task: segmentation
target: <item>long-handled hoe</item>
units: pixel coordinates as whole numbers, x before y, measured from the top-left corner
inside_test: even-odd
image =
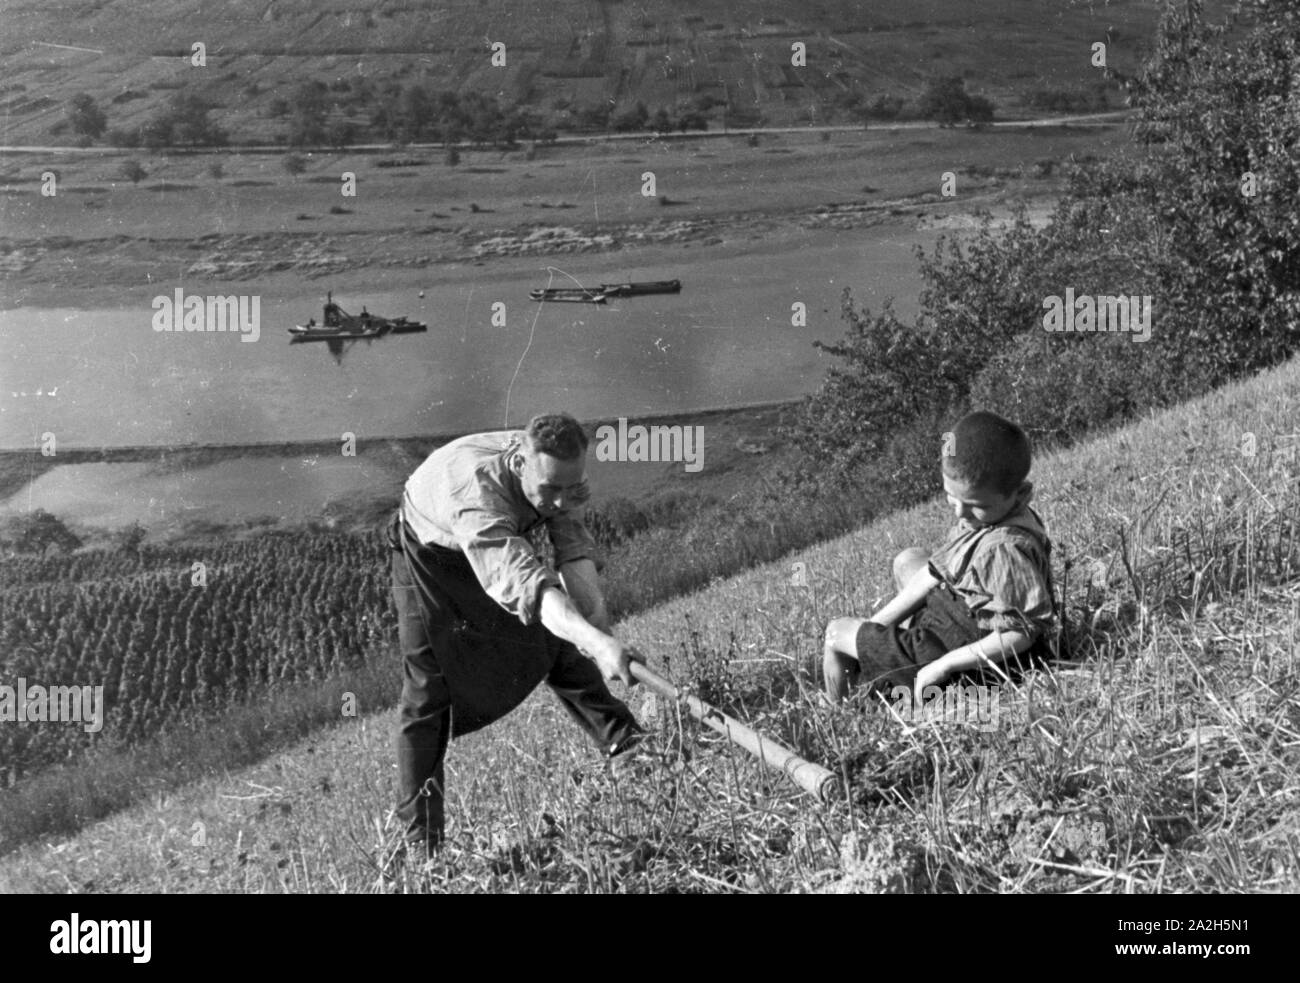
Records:
[[[767,766],[782,772],[803,789],[824,803],[831,801],[838,788],[836,776],[825,768],[807,761],[782,745],[768,738],[696,697],[681,691],[671,682],[643,664],[632,662],[630,668],[633,676],[652,691],[685,707],[691,715],[759,759]]]

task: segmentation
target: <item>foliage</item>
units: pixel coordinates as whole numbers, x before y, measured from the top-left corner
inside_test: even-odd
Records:
[[[209,114],[215,107],[204,94],[189,89],[176,92],[168,101],[142,128],[141,135],[143,144],[152,149],[181,145],[202,146],[221,146],[227,142],[227,133],[210,118]]]
[[[301,83],[296,87],[290,100],[291,116],[288,143],[292,146],[314,146],[323,144],[328,140],[327,117],[329,106],[329,90],[322,81],[309,80]]]
[[[634,106],[612,118],[609,126],[616,132],[627,132],[644,130],[648,128],[650,114],[643,102],[638,99]]]
[[[31,512],[15,516],[6,521],[0,535],[0,541],[16,552],[22,554],[38,554],[43,558],[52,546],[64,551],[75,550],[82,545],[81,540],[59,519],[45,510],[39,508]]]
[[[875,317],[844,300],[847,338],[821,348],[840,360],[807,403],[792,434],[811,451],[802,477],[814,484],[835,484],[882,455],[891,439],[928,414],[936,421],[933,434],[918,434],[916,454],[931,460],[938,434],[966,407],[988,407],[1017,420],[1038,438],[1069,439],[1093,427],[1196,394],[1233,377],[1260,369],[1295,351],[1300,337],[1300,220],[1293,206],[1300,192],[1300,101],[1294,99],[1300,73],[1300,1],[1262,7],[1238,42],[1225,28],[1204,25],[1198,2],[1172,8],[1164,20],[1154,58],[1128,87],[1142,144],[1138,155],[1072,166],[1066,192],[1045,228],[1036,228],[1022,212],[1005,228],[990,222],[963,242],[940,240],[929,257],[920,252],[924,285],[918,318],[908,326],[887,308]],[[1139,343],[1126,334],[1044,332],[1043,315],[1048,298],[1064,298],[1068,289],[1078,296],[1151,297],[1151,340]],[[957,86],[950,80],[934,90],[931,108],[956,102]],[[899,473],[919,473],[920,466],[900,447]],[[1247,171],[1258,181],[1259,195],[1242,194]]]
[[[119,172],[123,178],[132,182],[132,184],[137,184],[146,177],[148,176],[148,172],[139,161],[133,158],[128,158],[122,162],[119,168]]]
[[[96,139],[104,133],[107,125],[106,115],[88,93],[78,93],[69,100],[66,116],[74,134],[92,139]]]
[[[1255,5],[1251,30],[1238,42],[1231,42],[1228,28],[1205,25],[1199,0],[1167,10],[1153,58],[1141,76],[1130,83],[1130,97],[1141,113],[1137,133],[1147,144],[1147,154],[1127,175],[1129,195],[1147,232],[1142,243],[1156,269],[1166,330],[1178,330],[1185,363],[1212,382],[1272,363],[1294,350],[1300,335],[1300,216],[1295,207],[1300,191],[1300,2],[1292,0]],[[1256,196],[1242,193],[1248,172],[1259,184]]]
[[[967,121],[980,123],[992,120],[995,106],[985,97],[968,94],[962,77],[944,77],[931,80],[917,104],[917,114],[923,118],[932,119],[946,125]]]

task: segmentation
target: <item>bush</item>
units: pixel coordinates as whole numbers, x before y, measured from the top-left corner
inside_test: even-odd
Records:
[[[800,479],[833,485],[864,468],[892,468],[900,481],[932,465],[935,443],[944,426],[971,404],[996,409],[1041,436],[1070,438],[1092,427],[1174,402],[1283,359],[1300,347],[1300,229],[1294,220],[1294,199],[1300,188],[1300,159],[1274,150],[1300,145],[1300,115],[1283,111],[1293,84],[1289,67],[1300,61],[1300,4],[1256,13],[1259,24],[1230,46],[1227,33],[1203,27],[1196,4],[1166,13],[1154,59],[1131,87],[1147,149],[1140,159],[1081,163],[1070,170],[1067,190],[1046,228],[1034,229],[1021,214],[1006,231],[986,226],[962,245],[941,239],[929,257],[920,251],[923,281],[919,315],[912,326],[900,322],[888,308],[878,315],[856,309],[846,290],[842,310],[850,329],[842,342],[817,346],[838,359],[818,393],[808,399],[790,433],[809,453]],[[1128,333],[1049,334],[1043,327],[1044,301],[1067,293],[1152,298],[1151,339],[1137,344]],[[932,86],[925,110],[953,118],[961,96],[959,79]],[[1244,193],[1237,179],[1251,169],[1263,190],[1254,199]],[[913,454],[895,435],[911,431],[920,450]]]
[[[32,512],[19,515],[8,520],[0,530],[0,542],[19,554],[36,554],[43,558],[52,546],[63,552],[75,550],[82,545],[81,539],[68,529],[62,521],[52,514],[38,508]]]
[[[129,130],[120,128],[113,128],[108,130],[105,136],[106,142],[112,146],[122,148],[135,148],[141,146],[142,136],[140,129]]]
[[[173,95],[165,106],[143,126],[142,139],[145,146],[155,149],[174,145],[221,146],[227,142],[227,133],[209,118],[209,113],[217,107],[203,94],[192,90],[184,90]]]
[[[1102,425],[1128,416],[1145,404],[1148,393],[1138,370],[1145,361],[1127,336],[1048,335],[1041,327],[1027,331],[989,361],[971,383],[970,402],[973,408],[990,410],[1019,423],[1036,443],[1068,441]]]
[[[123,161],[120,167],[119,172],[124,179],[131,181],[133,185],[137,184],[146,177],[148,176],[148,172],[139,161],[132,158]]]
[[[1028,96],[1027,103],[1033,109],[1049,112],[1081,112],[1093,110],[1105,110],[1108,105],[1105,85],[1096,85],[1091,91],[1079,90],[1037,89]]]
[[[922,118],[933,119],[944,125],[949,125],[964,121],[977,122],[988,122],[993,118],[994,106],[988,99],[966,93],[964,81],[959,77],[946,77],[931,81],[918,102],[917,111]]]
[[[644,103],[637,101],[633,107],[613,118],[610,124],[611,128],[617,132],[625,132],[638,131],[646,129],[650,118],[648,111]]]
[[[691,130],[708,131],[708,122],[705,116],[699,112],[686,112],[678,117],[677,126],[678,130],[683,133]]]
[[[106,130],[106,117],[103,111],[89,94],[83,92],[75,95],[69,101],[66,113],[67,120],[74,134],[86,138],[91,141],[100,137]]]

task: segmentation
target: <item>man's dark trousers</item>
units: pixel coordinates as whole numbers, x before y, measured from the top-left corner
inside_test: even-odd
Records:
[[[439,842],[444,828],[444,758],[449,738],[475,731],[512,711],[540,683],[545,680],[577,723],[606,754],[641,729],[628,708],[611,694],[594,662],[538,624],[526,626],[503,610],[484,592],[466,558],[457,551],[420,544],[398,515],[389,526],[393,589],[404,668],[397,750],[400,789],[397,814],[409,837]]]

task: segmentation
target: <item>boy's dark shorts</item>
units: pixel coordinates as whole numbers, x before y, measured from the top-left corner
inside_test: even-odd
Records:
[[[912,616],[910,627],[884,626],[868,621],[859,628],[856,638],[859,668],[853,685],[886,692],[901,684],[912,688],[920,668],[943,657],[950,651],[983,639],[989,632],[980,627],[970,609],[943,583],[930,590],[923,607]],[[1041,647],[1037,643],[1029,654],[1036,654]],[[1008,662],[1020,661],[1012,657]]]

